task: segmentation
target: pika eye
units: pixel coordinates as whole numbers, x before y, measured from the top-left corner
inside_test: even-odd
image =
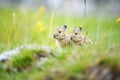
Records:
[[[77,35],[77,33],[74,34]]]
[[[57,32],[60,33],[61,33],[61,31]]]

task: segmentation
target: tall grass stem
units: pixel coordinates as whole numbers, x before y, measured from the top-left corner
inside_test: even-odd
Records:
[[[50,38],[52,33],[53,22],[54,16],[54,9],[51,14],[50,20],[50,24],[49,29],[48,38]]]

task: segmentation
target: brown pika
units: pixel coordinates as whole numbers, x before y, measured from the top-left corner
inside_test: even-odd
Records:
[[[65,26],[61,26],[61,27],[57,29],[53,35],[53,36],[61,47],[63,47],[63,48],[68,46],[69,44],[70,46],[71,41],[70,43],[70,38],[67,34],[66,29],[67,31],[67,25],[63,25]]]
[[[80,28],[75,28],[72,32],[70,36],[71,41],[76,45],[81,45],[79,46],[86,44],[92,44],[93,43],[91,39],[87,38],[87,33],[85,37],[82,33],[82,27],[78,27]]]

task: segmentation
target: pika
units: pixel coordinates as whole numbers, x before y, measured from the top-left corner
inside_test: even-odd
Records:
[[[63,48],[66,47],[71,44],[70,38],[67,33],[66,31],[67,29],[67,25],[63,25],[65,26],[61,26],[61,27],[57,29],[53,35],[53,36],[61,47]]]
[[[71,41],[76,45],[83,46],[81,45],[88,44],[93,44],[92,40],[88,38],[87,37],[87,32],[85,37],[82,33],[82,27],[78,27],[80,28],[75,28],[72,32],[70,36]]]

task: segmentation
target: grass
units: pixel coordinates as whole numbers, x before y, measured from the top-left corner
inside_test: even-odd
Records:
[[[98,16],[93,16],[91,15],[85,19],[82,17],[74,16],[74,15],[67,19],[68,17],[67,15],[63,15],[55,14],[55,11],[50,14],[46,13],[48,12],[31,11],[21,12],[23,11],[8,9],[0,9],[1,16],[0,21],[0,53],[4,51],[13,49],[19,46],[26,44],[33,44],[35,43],[41,45],[46,45],[50,47],[53,53],[56,57],[52,57],[52,56],[49,57],[45,60],[40,59],[39,64],[37,65],[35,64],[36,58],[33,56],[35,52],[42,53],[44,52],[40,50],[37,51],[24,49],[21,53],[21,54],[16,56],[11,59],[13,60],[8,61],[5,63],[0,63],[0,79],[3,80],[24,80],[28,79],[33,80],[47,80],[51,79],[64,80],[70,80],[75,77],[77,77],[85,73],[87,67],[91,65],[99,62],[99,60],[106,59],[105,62],[107,66],[115,65],[120,66],[120,54],[119,56],[120,50],[120,37],[119,39],[120,31],[120,23],[117,23],[115,19],[108,17],[109,18],[104,17],[100,19],[99,18]],[[70,33],[73,28],[83,25],[83,34],[85,34],[88,30],[88,36],[97,44],[94,44],[90,46],[74,47],[70,47],[60,50],[55,41],[52,37],[52,35],[56,29],[64,24],[68,25],[68,33]],[[15,12],[15,25],[13,22],[13,12]],[[115,46],[115,49],[109,48],[113,45],[117,46],[117,49]],[[39,23],[38,25],[36,24]]]

